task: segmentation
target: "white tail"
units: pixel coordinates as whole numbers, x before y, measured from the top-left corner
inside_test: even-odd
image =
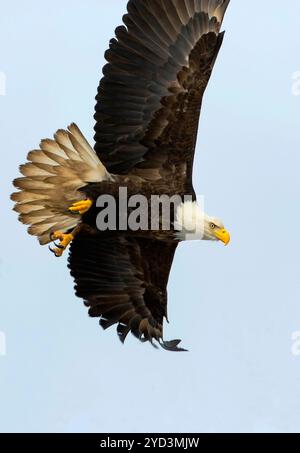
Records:
[[[24,177],[14,180],[14,186],[21,190],[10,197],[16,202],[14,210],[20,214],[19,218],[22,223],[30,226],[28,230],[29,234],[37,236],[42,245],[48,244],[50,240],[50,234],[55,231],[66,232],[76,227],[80,222],[80,218],[67,210],[74,203],[84,199],[84,195],[77,190],[92,182],[100,182],[110,178],[108,173],[92,148],[79,129],[74,123],[68,127],[68,131],[60,130],[56,133],[53,140],[42,140],[39,150],[31,151],[28,155],[28,162],[19,168]]]

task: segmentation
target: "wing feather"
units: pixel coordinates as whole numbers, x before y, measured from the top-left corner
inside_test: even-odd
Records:
[[[105,54],[108,63],[104,68],[97,96],[95,136],[96,143],[95,150],[110,172],[142,174],[144,162],[153,160],[153,171],[152,176],[157,175],[157,161],[154,157],[158,151],[166,154],[165,159],[160,159],[160,165],[172,160],[177,156],[183,160],[188,171],[182,176],[188,180],[191,176],[202,99],[223,39],[220,29],[226,10],[230,0],[130,0],[128,4],[128,12],[123,19],[124,25],[116,28],[116,38],[111,41],[109,50]],[[147,174],[151,180],[151,172]],[[148,162],[147,169],[151,167]]]
[[[85,300],[85,304],[89,309],[90,317],[100,317],[100,325],[105,329],[117,324],[117,330],[123,342],[130,331],[142,341],[157,341],[163,343],[163,321],[167,314],[167,285],[174,256],[177,247],[177,243],[166,243],[162,241],[122,236],[118,234],[100,235],[90,235],[82,233],[72,242],[69,260],[69,267],[76,284],[76,294]]]

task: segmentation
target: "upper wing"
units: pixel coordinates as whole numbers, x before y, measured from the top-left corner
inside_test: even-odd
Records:
[[[204,92],[209,80],[217,55],[222,43],[223,35],[220,30],[224,15],[230,0],[130,0],[128,4],[128,14],[123,17],[125,25],[116,29],[116,39],[111,40],[110,47],[105,56],[108,62],[103,71],[104,76],[99,85],[95,117],[96,121],[95,150],[110,172],[115,173],[128,173],[135,166],[134,172],[143,175],[142,167],[149,169],[162,165],[167,160],[174,160],[176,151],[189,168],[185,177],[190,177],[191,173],[197,134],[200,110]],[[165,161],[161,154],[166,153]]]
[[[104,330],[118,323],[117,331],[123,343],[130,331],[142,341],[150,341],[157,340],[162,346],[172,350],[178,350],[179,341],[163,342],[163,320],[167,315],[167,285],[172,264],[177,245],[147,239],[135,238],[109,234],[100,238],[99,234],[93,235],[82,233],[72,242],[69,261],[69,267],[75,280],[77,296],[83,298],[91,316],[101,318],[100,323]]]

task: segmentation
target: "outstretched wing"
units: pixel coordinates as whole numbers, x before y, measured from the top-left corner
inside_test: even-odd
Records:
[[[128,14],[124,16],[124,25],[116,29],[116,38],[110,41],[110,48],[106,53],[107,64],[103,71],[104,77],[101,81],[98,92],[95,118],[96,120],[95,150],[110,172],[115,173],[126,173],[133,172],[139,175],[157,179],[157,174],[154,170],[170,161],[185,164],[184,178],[191,177],[201,104],[204,93],[223,39],[223,34],[219,31],[230,0],[130,0],[128,4]]]
[[[138,338],[143,341],[150,341],[157,340],[164,348],[172,350],[178,350],[179,341],[169,342],[163,342],[163,320],[167,315],[167,285],[174,256],[177,247],[176,243],[168,243],[145,239],[109,234],[105,236],[97,234],[93,235],[82,233],[72,242],[69,260],[69,267],[75,280],[77,296],[84,299],[91,317],[100,317],[100,323],[104,330],[118,323],[117,332],[123,343],[130,331]]]

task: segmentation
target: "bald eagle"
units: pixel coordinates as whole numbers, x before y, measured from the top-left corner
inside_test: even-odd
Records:
[[[230,0],[129,0],[122,26],[118,27],[105,55],[107,61],[98,90],[95,117],[95,147],[91,147],[77,126],[72,124],[65,130],[58,130],[53,139],[42,140],[39,149],[29,152],[27,164],[20,166],[21,177],[13,181],[17,191],[12,196],[20,221],[29,226],[29,234],[37,236],[41,245],[54,243],[52,251],[59,258],[70,244],[69,266],[76,285],[76,294],[85,301],[90,316],[100,318],[100,325],[105,329],[117,324],[118,337],[123,343],[130,331],[140,340],[173,351],[181,350],[179,340],[165,341],[163,333],[164,320],[167,316],[167,285],[176,249],[179,243],[189,238],[220,241],[228,245],[230,237],[221,221],[204,213],[197,202],[192,182],[193,164],[202,100],[224,37],[220,27]],[[126,188],[129,197],[141,193],[148,201],[153,196],[180,196],[181,203],[172,210],[170,227],[164,230],[160,213],[158,229],[142,228],[133,230],[120,228],[120,217],[116,228],[100,230],[97,226],[97,219],[104,206],[99,207],[98,198],[106,193],[119,202],[119,189]]]

